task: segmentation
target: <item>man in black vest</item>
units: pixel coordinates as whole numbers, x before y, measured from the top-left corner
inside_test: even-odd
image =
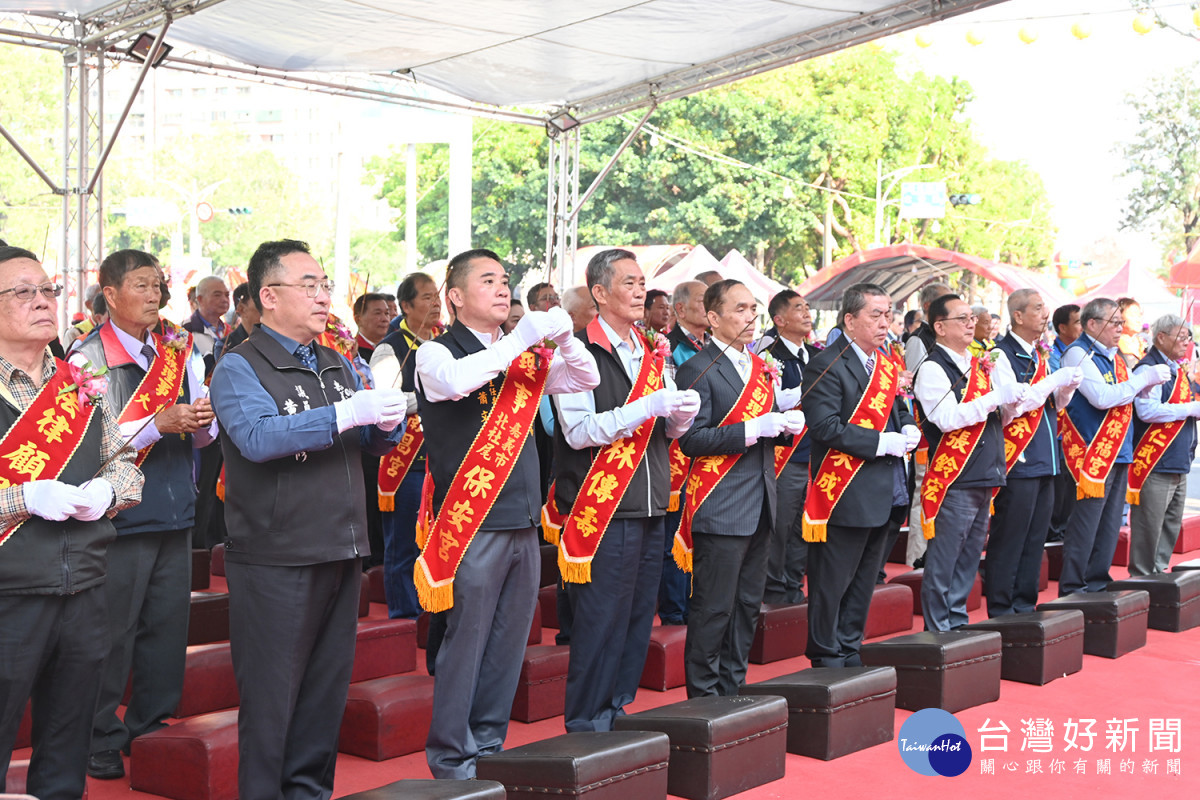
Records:
[[[1197,447],[1196,417],[1200,416],[1200,402],[1190,399],[1180,403],[1169,403],[1178,381],[1191,379],[1179,365],[1187,356],[1187,346],[1192,340],[1191,328],[1181,317],[1167,313],[1152,324],[1153,346],[1135,366],[1133,373],[1139,374],[1156,365],[1165,365],[1171,370],[1172,379],[1134,400],[1133,440],[1135,449],[1131,475],[1146,458],[1139,446],[1147,430],[1153,425],[1182,421],[1183,425],[1146,477],[1136,504],[1131,504],[1129,570],[1132,577],[1166,572],[1180,531],[1187,492],[1187,480]],[[1192,384],[1188,397],[1196,398],[1196,388]]]
[[[204,383],[205,363],[194,347],[187,355],[178,397],[159,396],[152,402],[155,378],[146,379],[158,358],[176,359],[176,353],[150,332],[159,322],[160,281],[157,260],[150,254],[132,249],[113,253],[100,264],[99,279],[109,312],[109,321],[90,334],[72,353],[71,364],[108,368],[106,400],[122,421],[122,432],[135,452],[151,448],[142,465],[146,480],[142,503],[114,517],[118,538],[109,548],[109,579],[106,584],[111,651],[107,659],[95,718],[88,772],[93,778],[110,779],[125,775],[120,750],[128,751],[131,739],[164,726],[182,694],[190,598],[191,530],[195,516],[194,449],[210,445],[216,436],[213,413]],[[116,715],[132,672],[132,691],[123,720]]]
[[[1077,369],[1050,370],[1048,350],[1042,341],[1049,313],[1039,293],[1031,289],[1018,289],[1009,296],[1008,305],[1011,321],[1010,332],[996,342],[996,349],[1000,351],[1018,382],[1028,384],[1044,410],[1031,439],[1007,474],[1006,486],[997,493],[987,541],[984,578],[988,617],[1034,611],[1037,603],[1040,570],[1054,502],[1056,477],[1062,466],[1061,447],[1057,437],[1057,409],[1066,407],[1083,372]],[[1046,362],[1047,378],[1035,384],[1033,379],[1042,362]],[[1032,424],[1037,405],[1026,413],[1028,426]],[[1005,447],[1016,446],[1015,430],[1013,440],[1006,435]]]
[[[662,388],[630,401],[630,393],[645,359],[655,357],[633,325],[644,317],[645,279],[633,253],[614,248],[594,255],[587,266],[587,284],[600,314],[577,336],[586,344],[600,371],[600,384],[592,391],[557,396],[558,424],[555,439],[555,503],[560,514],[569,515],[595,459],[605,446],[632,436],[648,420],[653,427],[647,449],[620,498],[619,505],[602,538],[591,564],[591,581],[566,584],[574,613],[564,721],[567,731],[611,731],[613,719],[635,698],[648,648],[663,558],[662,542],[669,491],[668,440],[686,431],[699,408],[699,396],[693,391],[678,391],[664,369]]]
[[[353,663],[362,559],[369,554],[359,452],[383,455],[401,438],[407,402],[403,390],[384,388],[365,391],[352,365],[335,350],[313,343],[326,327],[334,286],[302,241],[286,240],[261,244],[248,263],[250,295],[262,313],[261,323],[245,342],[223,356],[212,377],[212,400],[223,431],[221,439],[226,466],[226,576],[229,587],[232,655],[240,698],[238,795],[241,800],[328,800],[332,793],[338,738]]]
[[[754,376],[755,363],[746,347],[753,339],[757,305],[749,289],[736,280],[720,280],[705,291],[704,303],[714,340],[676,371],[677,384],[696,388],[702,405],[691,428],[680,437],[681,450],[689,457],[741,454],[695,513],[692,523],[693,549],[693,590],[690,603],[685,659],[688,696],[736,696],[744,681],[765,585],[767,550],[777,511],[774,446],[791,444],[791,436],[803,427],[803,415],[798,412],[780,413],[774,401],[758,416],[726,425],[721,424]],[[692,474],[702,468],[693,460]]]
[[[437,657],[432,721],[426,747],[427,760],[434,778],[474,778],[477,757],[502,750],[534,608],[540,571],[539,537],[535,529],[542,503],[538,461],[531,435],[527,435],[511,472],[458,565],[453,584],[453,606],[445,613],[446,631]],[[573,337],[570,317],[557,306],[547,311],[529,311],[507,336],[499,328],[508,318],[510,295],[507,275],[495,252],[474,249],[455,256],[448,265],[446,296],[456,319],[445,334],[419,347],[416,356],[418,403],[430,455],[427,465],[435,485],[434,508],[438,511],[453,479],[490,412],[510,363],[526,350],[549,339],[556,343],[544,392],[551,394],[590,390],[598,384],[595,362],[582,343]]]
[[[64,465],[47,463],[39,447],[24,461],[11,457],[22,449],[12,440],[19,417],[37,400],[46,383],[67,367],[50,356],[46,348],[57,332],[56,300],[62,288],[50,281],[33,252],[0,245],[0,434],[14,449],[2,458],[7,480],[16,474],[25,479],[0,489],[0,665],[0,794],[4,789],[14,742],[28,700],[32,700],[33,750],[25,791],[45,800],[76,800],[84,794],[92,718],[100,685],[102,663],[109,647],[104,591],[108,546],[117,533],[106,515],[135,506],[141,496],[142,476],[133,464],[133,451],[117,456],[124,444],[114,416],[101,395],[86,431]],[[31,441],[44,447],[56,437],[48,425],[41,425],[42,442],[37,442],[38,426],[26,417]],[[66,423],[79,417],[80,406],[57,404]],[[68,386],[67,400],[76,400],[76,387]]]
[[[777,484],[778,510],[767,560],[767,580],[763,598],[766,603],[805,603],[804,580],[807,563],[808,544],[802,539],[800,523],[808,482],[811,437],[804,433],[778,477]],[[804,371],[809,363],[820,351],[807,343],[812,330],[811,314],[806,300],[794,291],[784,290],[771,299],[768,310],[778,334],[768,350],[781,367],[780,407],[793,408],[799,400]]]
[[[1006,477],[1001,407],[1014,417],[1029,410],[1020,406],[1029,396],[1028,384],[1018,383],[1007,360],[984,358],[990,372],[990,391],[971,401],[961,401],[971,380],[972,356],[967,347],[973,342],[975,318],[969,306],[955,294],[941,296],[930,305],[929,318],[938,340],[914,378],[914,390],[930,449],[926,478],[913,505],[918,505],[936,481],[952,481],[936,516],[933,538],[929,539],[920,596],[926,631],[948,631],[967,624],[966,601],[976,576],[988,527],[993,489],[1004,486]],[[982,433],[957,477],[948,477],[944,469],[946,454],[937,453],[942,437],[974,426],[984,422]]]

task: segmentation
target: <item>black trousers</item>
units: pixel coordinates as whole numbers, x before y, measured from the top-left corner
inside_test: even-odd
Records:
[[[107,622],[104,586],[97,586],[69,596],[37,595],[0,596],[0,794],[4,791],[13,745],[28,700],[32,700],[32,756],[27,779],[27,793],[43,800],[78,800],[84,793],[93,715],[100,686],[101,666],[108,649]]]
[[[875,528],[863,528],[828,525],[826,542],[809,543],[808,577],[809,585],[809,633],[806,654],[814,667],[862,666],[859,651],[876,578],[886,555],[884,549],[888,531],[907,513],[907,506],[895,506],[885,523]]]
[[[994,515],[990,526],[984,562],[985,588],[988,617],[1033,612],[1037,605],[1040,570],[1052,513],[1055,503],[1056,477],[1014,478],[1010,476],[1005,487],[1001,488],[994,501]]]
[[[1103,496],[1077,499],[1067,528],[1063,546],[1063,564],[1059,582],[1059,596],[1075,593],[1104,591],[1111,580],[1109,570],[1118,540],[1125,501],[1125,492],[1129,464],[1115,464],[1106,481]],[[1068,491],[1076,493],[1074,481]]]
[[[303,566],[272,566],[225,562],[230,596],[231,649],[240,700],[238,719],[239,747],[239,800],[328,800],[332,793],[340,726],[345,707],[356,642],[358,599],[362,575],[360,558]]]
[[[693,590],[690,603],[685,650],[686,689],[688,697],[709,696],[736,696],[744,681],[765,587],[767,554],[771,533],[770,516],[764,504],[756,531],[750,537],[698,532],[693,533]]]

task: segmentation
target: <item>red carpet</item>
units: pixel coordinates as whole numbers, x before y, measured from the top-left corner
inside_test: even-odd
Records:
[[[930,791],[951,791],[978,800],[1013,800],[1017,793],[1052,796],[1056,800],[1105,797],[1193,798],[1200,789],[1200,746],[1193,744],[1200,735],[1200,636],[1199,628],[1176,634],[1150,630],[1146,647],[1115,660],[1084,655],[1083,671],[1041,687],[1002,681],[1000,701],[957,713],[974,753],[970,768],[957,778],[933,778],[916,774],[903,764],[894,741],[826,763],[788,754],[786,778],[737,796],[744,799],[824,797],[929,797]],[[402,778],[429,778],[423,752],[378,763],[346,755],[339,756],[335,797],[373,788]],[[512,723],[507,743],[512,747],[563,733],[561,717],[532,724]],[[89,782],[90,800],[133,800],[158,797],[131,790],[127,780]],[[1175,752],[1151,750],[1150,720],[1179,720],[1180,731]],[[754,682],[808,668],[807,659],[795,659],[767,665],[750,665],[749,681]],[[998,727],[1001,722],[1008,727],[1007,752],[980,752],[980,726]],[[661,693],[642,689],[630,712],[684,700],[683,688]],[[1064,736],[1068,720],[1096,719],[1091,730],[1096,734],[1088,753],[1082,736],[1070,751]],[[1037,741],[1025,742],[1024,729],[1039,720],[1048,720],[1053,728],[1048,751],[1036,751]],[[1123,751],[1115,750],[1106,733],[1112,719],[1137,729]],[[896,736],[910,711],[896,711]],[[888,564],[889,575],[905,571],[901,565]],[[1052,599],[1057,584],[1052,583],[1042,599]],[[1127,577],[1125,569],[1113,568],[1113,578]],[[14,759],[29,758],[28,749],[14,752]],[[971,614],[973,622],[986,616],[982,609]],[[1104,761],[1109,762],[1110,774],[1098,772]],[[371,616],[382,615],[383,606],[374,605]],[[546,632],[543,641],[552,644],[553,630]],[[1159,746],[1170,746],[1169,737],[1160,737]],[[418,653],[419,670],[423,671],[423,651]],[[1174,561],[1186,560],[1193,555],[1176,555]],[[920,619],[914,619],[914,630],[920,630]],[[990,762],[994,773],[983,772]]]

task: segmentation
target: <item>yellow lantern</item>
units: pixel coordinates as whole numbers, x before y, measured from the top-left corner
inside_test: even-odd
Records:
[[[1155,26],[1155,21],[1153,16],[1148,13],[1138,13],[1135,17],[1132,24],[1134,31],[1140,35],[1144,35],[1150,32]]]
[[[1038,36],[1037,30],[1030,26],[1022,26],[1018,32],[1018,36],[1022,42],[1028,45],[1033,43],[1037,40]]]
[[[1193,24],[1195,27],[1200,28],[1200,8],[1198,8],[1193,10],[1192,19]]]
[[[970,29],[966,34],[965,38],[968,43],[973,46],[977,46],[983,43],[984,37],[974,29]]]
[[[1083,22],[1076,22],[1070,29],[1073,36],[1078,40],[1082,40],[1090,37],[1092,30],[1090,24]]]
[[[922,49],[930,47],[933,43],[933,39],[928,34],[921,32],[923,33],[917,33],[915,37],[915,43]]]

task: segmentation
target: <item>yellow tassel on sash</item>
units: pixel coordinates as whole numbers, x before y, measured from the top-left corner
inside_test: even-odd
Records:
[[[929,540],[935,537],[935,520],[929,519],[925,519],[922,513],[921,525],[922,523],[922,532],[925,539]]]
[[[814,523],[805,515],[802,519],[802,537],[804,541],[809,543],[824,542],[827,540],[827,523]]]
[[[420,514],[415,527],[415,532],[416,542],[419,549],[424,550],[430,533],[430,526],[427,520],[422,519]]]
[[[674,512],[679,510],[681,506],[681,492],[675,491],[677,492],[671,492],[669,496],[668,512]]]
[[[915,451],[915,463],[923,466],[928,464],[928,448],[920,448]]]
[[[395,512],[395,501],[394,494],[385,494],[381,492],[378,495],[378,502],[379,510],[383,512]]]
[[[681,570],[690,574],[693,568],[692,559],[692,553],[685,550],[683,545],[677,537],[673,543],[672,550],[672,554],[676,564]]]
[[[1077,488],[1077,500],[1088,498],[1098,498],[1104,496],[1104,482],[1096,480],[1082,473]]]
[[[1132,505],[1140,505],[1140,490],[1136,490],[1131,488],[1127,488],[1126,493],[1126,502]]]
[[[541,510],[541,528],[543,533],[543,537],[548,543],[556,546],[559,545],[561,530],[561,525],[555,525],[551,522],[546,504],[544,504]],[[554,502],[552,496],[546,503]]]
[[[414,567],[414,581],[420,604],[425,610],[435,613],[447,610],[453,607],[453,584],[452,580],[440,586],[432,586],[422,565],[419,561]]]
[[[558,565],[561,577],[564,583],[574,583],[578,584],[591,582],[591,561],[567,561],[560,546],[558,553]]]

